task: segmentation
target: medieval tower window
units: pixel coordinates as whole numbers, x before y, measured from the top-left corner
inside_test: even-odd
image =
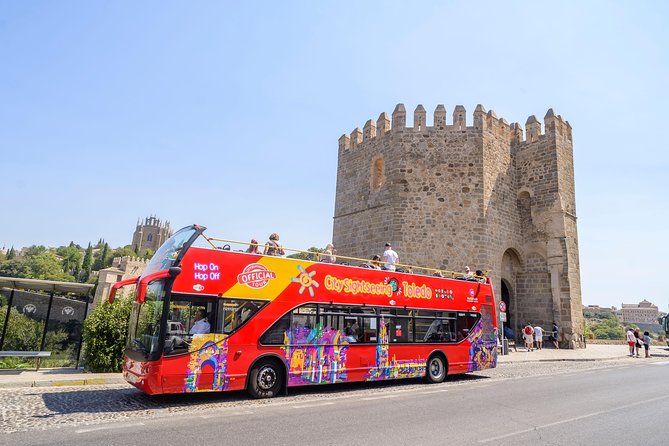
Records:
[[[154,239],[153,238],[152,234],[148,234],[147,239],[148,242],[150,242]]]
[[[385,179],[384,176],[384,163],[382,157],[377,157],[379,158],[374,159],[372,165],[372,176],[371,174],[372,190],[377,192],[383,184]]]

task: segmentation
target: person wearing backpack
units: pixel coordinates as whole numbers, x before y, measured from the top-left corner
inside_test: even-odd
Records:
[[[263,254],[273,256],[284,256],[285,252],[282,246],[278,242],[279,238],[279,234],[275,233],[272,233],[269,238],[269,240],[266,244]]]
[[[529,352],[533,350],[534,334],[534,330],[531,323],[527,323],[523,330],[523,334],[527,350]]]

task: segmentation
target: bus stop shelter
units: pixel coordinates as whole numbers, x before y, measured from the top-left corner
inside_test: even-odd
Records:
[[[88,311],[94,285],[79,283],[5,277],[0,277],[0,353],[0,368],[10,368],[25,367],[26,358],[35,357],[34,353],[47,351],[50,356],[46,364],[58,367],[78,367],[81,353],[83,323]],[[18,356],[7,356],[8,352],[16,352]]]

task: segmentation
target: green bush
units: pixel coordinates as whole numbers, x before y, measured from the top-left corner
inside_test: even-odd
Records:
[[[3,350],[8,351],[36,351],[40,349],[41,341],[44,328],[44,322],[34,320],[27,316],[19,312],[16,308],[12,307],[3,346]],[[62,330],[52,330],[47,332],[45,342],[45,351],[51,351],[55,357],[62,350],[62,345],[68,338],[68,333]],[[29,359],[21,358],[6,358],[0,362],[0,368],[21,368],[32,367],[33,361]],[[6,315],[6,307],[0,307],[0,315]]]
[[[133,298],[118,298],[111,304],[105,302],[95,308],[93,312],[85,319],[83,331],[84,349],[84,355],[86,359],[87,369],[94,372],[117,372],[121,370],[123,359],[123,351],[125,347],[128,330],[128,324],[133,302]]]

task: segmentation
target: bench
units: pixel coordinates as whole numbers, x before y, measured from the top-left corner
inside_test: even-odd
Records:
[[[46,357],[51,357],[51,351],[0,351],[0,357],[27,357],[36,359],[36,371],[39,370],[40,362],[41,358]]]

